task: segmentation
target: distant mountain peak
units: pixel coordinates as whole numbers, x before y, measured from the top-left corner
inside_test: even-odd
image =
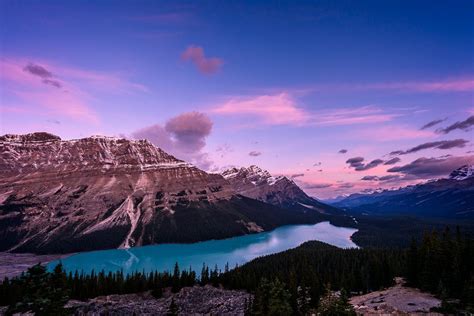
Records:
[[[322,213],[329,213],[336,211],[334,209],[324,204],[309,196],[292,180],[285,176],[274,176],[266,170],[254,165],[250,165],[252,166],[239,168],[234,167],[224,171],[221,174],[231,185],[234,190],[241,195],[255,199],[281,207],[288,208],[310,209]]]
[[[449,179],[458,180],[464,180],[471,177],[474,177],[474,165],[465,165],[455,170],[449,175]]]

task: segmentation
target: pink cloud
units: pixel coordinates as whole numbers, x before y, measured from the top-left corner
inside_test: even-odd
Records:
[[[223,115],[238,115],[255,116],[266,124],[273,125],[296,124],[304,124],[309,118],[310,115],[296,105],[296,101],[287,93],[281,93],[274,95],[263,95],[244,98],[233,98],[217,106],[211,110],[212,112]]]
[[[212,74],[218,71],[223,64],[223,62],[221,59],[213,57],[209,58],[205,56],[204,51],[202,47],[198,46],[190,45],[181,55],[181,59],[185,61],[190,61],[195,64],[199,71],[204,74]]]
[[[273,125],[317,125],[322,126],[364,124],[370,124],[390,121],[398,115],[386,113],[374,106],[364,106],[356,108],[341,108],[337,109],[313,111],[311,112],[302,108],[297,105],[297,101],[287,91],[282,93],[271,95],[260,95],[249,97],[238,97],[232,98],[212,108],[211,112],[222,115],[233,115],[250,116],[255,117],[264,124]]]

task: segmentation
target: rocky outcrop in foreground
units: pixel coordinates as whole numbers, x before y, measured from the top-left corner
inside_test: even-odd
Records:
[[[244,315],[246,302],[252,297],[247,292],[226,290],[217,288],[208,285],[203,287],[199,286],[184,288],[178,293],[174,294],[169,293],[165,294],[163,298],[156,299],[148,293],[121,295],[111,295],[103,297],[97,297],[86,302],[76,301],[70,301],[66,307],[76,308],[75,315],[88,316],[92,316],[107,315],[111,316],[128,315],[166,315],[173,299],[178,308],[179,315]]]
[[[350,299],[350,303],[354,306],[355,311],[359,315],[422,315],[426,314],[433,315],[442,315],[440,314],[430,312],[431,308],[440,307],[441,301],[430,294],[422,292],[416,288],[404,287],[404,282],[402,278],[396,278],[396,285],[387,289],[380,291],[371,292],[367,294],[359,296],[355,296]]]

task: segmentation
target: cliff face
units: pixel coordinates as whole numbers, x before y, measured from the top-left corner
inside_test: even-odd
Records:
[[[288,223],[314,221],[306,216],[280,214],[281,210],[257,201],[238,196],[229,183],[220,175],[207,173],[168,154],[144,140],[135,141],[97,136],[76,140],[63,141],[59,137],[46,133],[35,133],[24,135],[5,135],[0,137],[0,249],[21,252],[68,252],[133,246],[164,242],[190,242],[214,238],[223,238],[271,228]],[[272,219],[276,213],[284,219]]]

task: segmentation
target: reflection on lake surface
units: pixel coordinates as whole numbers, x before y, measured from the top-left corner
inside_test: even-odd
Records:
[[[357,247],[349,237],[358,230],[352,228],[338,227],[331,225],[328,221],[312,225],[294,225],[281,227],[272,231],[220,240],[213,240],[188,244],[164,244],[123,249],[117,249],[79,253],[62,260],[65,270],[70,271],[81,270],[85,272],[106,270],[106,272],[122,270],[126,273],[137,271],[171,271],[177,261],[181,269],[186,269],[190,267],[197,272],[201,270],[203,263],[212,268],[216,265],[222,270],[228,262],[230,267],[243,264],[257,257],[292,249],[309,240],[318,240],[338,247],[345,248]],[[50,268],[54,267],[58,261],[48,264]]]

